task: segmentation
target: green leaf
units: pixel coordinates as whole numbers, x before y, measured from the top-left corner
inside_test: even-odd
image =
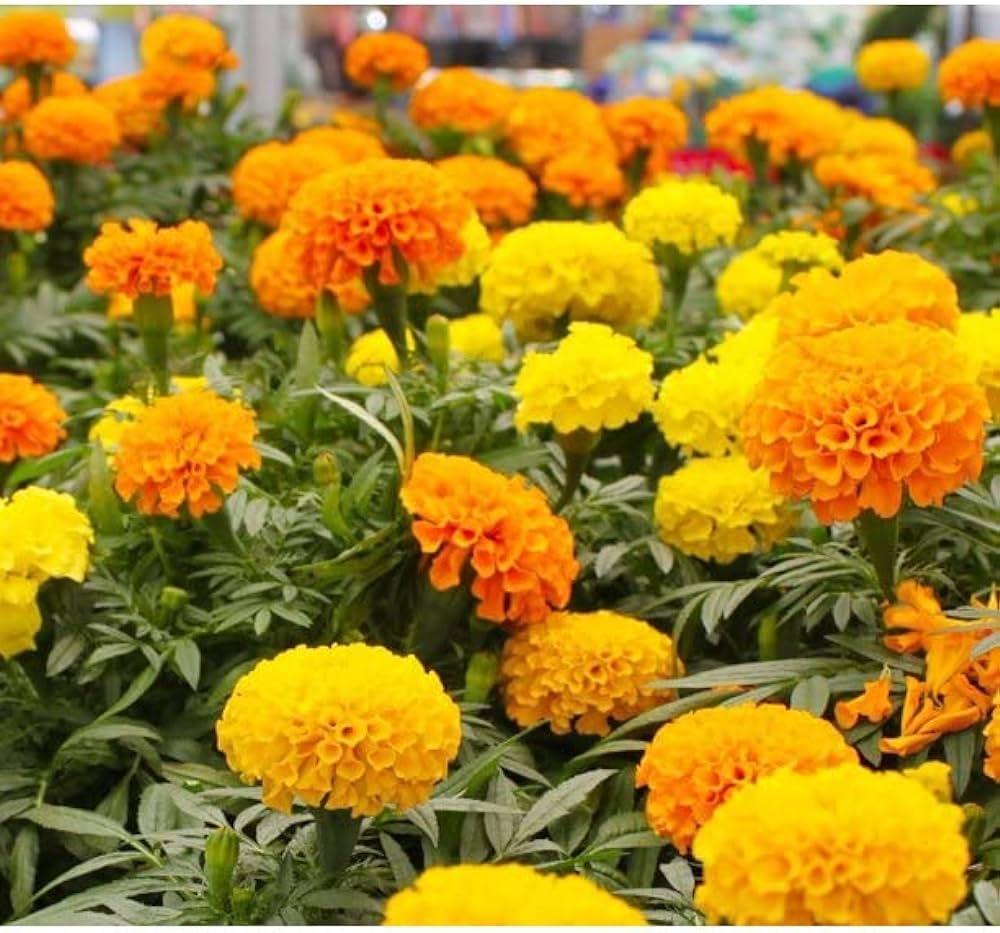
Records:
[[[100,855],[76,865],[58,876],[47,884],[36,893],[34,899],[38,899],[62,884],[91,873],[134,862],[142,857],[138,853],[130,851],[119,851]]]
[[[396,887],[398,891],[409,886],[417,876],[417,871],[401,846],[388,833],[379,833],[379,839],[393,875]]]
[[[994,926],[1000,925],[1000,889],[996,883],[988,880],[983,880],[976,883],[973,888],[973,897],[988,924]]]
[[[330,392],[321,386],[317,386],[315,391],[327,399],[347,411],[375,432],[386,441],[396,458],[401,476],[406,476],[407,461],[402,447],[393,433],[381,422],[356,403]]]
[[[191,638],[182,638],[175,643],[173,651],[173,659],[181,674],[193,690],[197,690],[201,671],[201,654],[197,644]]]
[[[22,460],[7,477],[4,488],[8,490],[14,490],[26,482],[60,470],[87,454],[90,448],[86,446],[77,446],[64,448],[48,455],[39,458]]]
[[[971,777],[973,765],[977,757],[979,734],[977,730],[973,728],[946,735],[943,741],[943,745],[946,761],[951,767],[953,785],[956,799],[960,799],[964,793]]]
[[[688,688],[704,688],[731,684],[743,686],[762,685],[789,679],[798,679],[803,676],[817,673],[830,672],[843,669],[847,662],[837,658],[797,658],[723,666],[698,674],[653,682],[650,686],[660,689],[683,687]]]
[[[790,696],[790,704],[792,708],[805,710],[818,717],[822,717],[826,710],[830,699],[830,690],[827,679],[819,675],[815,675],[797,683]]]
[[[109,718],[95,721],[79,728],[69,736],[58,750],[57,755],[61,755],[69,749],[84,742],[112,741],[124,738],[144,738],[156,741],[160,741],[160,734],[149,725],[132,720],[121,718]]]
[[[557,819],[565,815],[585,800],[592,790],[616,773],[614,769],[598,769],[570,778],[551,790],[543,794],[525,814],[518,826],[511,840],[511,847],[515,847],[539,833]]]
[[[23,913],[30,905],[35,885],[36,873],[39,854],[39,840],[37,828],[29,824],[21,827],[16,836],[11,850],[8,871],[10,882],[9,896],[15,915]]]
[[[690,900],[693,895],[695,886],[695,879],[690,865],[687,860],[679,855],[661,868],[662,873],[672,888]]]
[[[46,663],[46,677],[55,677],[71,666],[79,657],[88,644],[85,638],[80,632],[73,632],[62,636],[55,642],[48,656]]]
[[[121,697],[99,716],[97,721],[109,718],[126,709],[143,696],[157,679],[161,667],[157,664],[146,668],[135,678],[130,686]]]
[[[90,811],[64,806],[41,804],[23,814],[23,818],[28,820],[45,829],[77,835],[90,835],[117,839],[127,843],[138,849],[142,848],[138,840],[113,820]]]

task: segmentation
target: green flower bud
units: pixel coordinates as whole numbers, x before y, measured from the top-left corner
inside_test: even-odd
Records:
[[[495,653],[484,651],[472,655],[466,670],[465,681],[465,698],[467,702],[477,703],[486,701],[496,683],[499,667],[499,659]]]
[[[450,342],[450,332],[448,320],[441,315],[436,314],[428,318],[426,325],[426,337],[428,354],[432,362],[439,372],[447,373],[449,364]]]
[[[341,482],[340,470],[336,456],[331,451],[321,451],[313,461],[313,476],[317,485],[325,487],[333,485],[339,486]]]
[[[181,588],[167,585],[161,590],[159,601],[162,607],[169,610],[179,610],[186,606],[190,598],[190,594],[185,590]]]
[[[216,909],[225,910],[230,902],[233,876],[239,856],[240,841],[237,833],[229,827],[219,827],[207,838],[205,852],[205,877],[207,885],[209,901]]]

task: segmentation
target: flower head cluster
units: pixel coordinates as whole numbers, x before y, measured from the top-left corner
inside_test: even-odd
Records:
[[[946,101],[956,100],[968,107],[1000,106],[1000,40],[983,38],[973,38],[953,49],[940,64],[938,71],[938,84],[942,98]]]
[[[571,151],[563,155],[557,156],[546,162],[541,172],[540,183],[543,189],[552,193],[562,195],[572,207],[579,209],[586,208],[601,209],[621,199],[625,193],[625,179],[616,162],[610,158],[596,158],[587,152]]]
[[[914,41],[905,39],[888,39],[869,42],[861,48],[856,58],[855,65],[859,81],[867,90],[875,92],[888,92],[913,89],[922,85],[926,78],[930,67],[930,59],[926,51]]]
[[[987,312],[967,312],[959,317],[956,335],[959,345],[976,370],[978,382],[984,388],[994,421],[1000,420],[1000,360],[995,348],[1000,345],[1000,306]]]
[[[565,875],[545,874],[527,865],[511,864],[469,864],[430,868],[417,878],[413,885],[396,893],[386,903],[384,924],[403,926],[429,925],[452,926],[519,926],[540,924],[555,926],[579,925],[610,926],[646,925],[643,913],[588,879],[576,874]]]
[[[652,378],[653,358],[629,337],[616,333],[606,324],[576,322],[569,325],[569,333],[551,354],[529,350],[522,363],[513,390],[519,401],[514,421],[521,431],[533,423],[551,424],[558,433],[568,434],[581,429],[591,432],[618,428],[639,418],[652,402],[653,394]]]
[[[684,111],[670,101],[654,98],[637,97],[606,105],[603,109],[605,123],[616,147],[620,163],[627,164],[639,154],[645,154],[647,172],[651,174],[668,167],[670,154],[684,146],[688,135],[688,122]]]
[[[737,199],[711,183],[697,180],[669,180],[643,190],[626,205],[622,224],[629,237],[652,247],[659,245],[673,247],[681,254],[692,255],[717,246],[731,244],[740,228],[742,217]]]
[[[838,250],[837,242],[833,238],[821,233],[788,230],[769,234],[763,237],[753,249],[759,256],[781,267],[787,274],[818,267],[836,271],[844,265],[844,261]]]
[[[22,118],[37,101],[33,101],[31,84],[26,76],[21,75],[4,88],[0,101],[4,122],[14,122]],[[41,81],[40,97],[82,97],[88,94],[87,86],[71,72],[58,71],[53,74],[44,76]]]
[[[459,585],[467,565],[473,574],[472,593],[478,600],[477,614],[488,621],[527,624],[544,621],[552,609],[566,606],[572,584],[580,569],[573,555],[574,541],[567,522],[553,514],[543,493],[517,476],[506,477],[466,457],[427,453],[418,457],[401,492],[403,504],[414,517],[413,532],[424,554],[435,555],[430,567],[430,583],[440,591]]]
[[[52,452],[67,434],[62,425],[67,417],[56,396],[49,390],[25,375],[0,372],[0,463],[8,463],[20,457],[37,457]]]
[[[918,781],[896,773],[876,773],[852,764],[805,774],[785,771],[768,777],[729,799],[695,839],[694,854],[704,865],[704,878],[695,902],[713,924],[725,920],[738,924],[898,925],[944,923],[966,895],[965,871],[969,862],[968,845],[962,833],[963,813],[958,806],[940,801]]]
[[[457,260],[439,268],[434,268],[429,275],[418,267],[414,268],[408,284],[409,291],[419,293],[430,294],[442,288],[452,288],[472,285],[484,270],[488,263],[493,242],[488,231],[473,210],[461,230],[462,252]]]
[[[238,484],[240,469],[258,469],[262,459],[253,444],[257,431],[254,413],[239,402],[225,400],[206,389],[159,397],[141,412],[122,434],[115,460],[115,489],[125,501],[135,499],[141,513],[177,518],[183,506],[195,519],[218,510],[223,506],[222,494],[230,494]]]
[[[469,360],[479,360],[497,363],[503,362],[505,351],[502,330],[495,320],[485,313],[474,313],[461,318],[450,320],[448,329],[450,351]]]
[[[30,65],[64,66],[72,60],[76,53],[76,44],[70,35],[62,18],[57,13],[38,11],[9,11],[0,17],[0,65],[14,70]]]
[[[345,70],[351,81],[362,87],[372,89],[381,80],[385,80],[396,90],[404,90],[414,85],[430,64],[428,49],[423,44],[403,33],[387,31],[379,33],[367,33],[353,40],[347,47],[344,64]]]
[[[279,229],[263,240],[254,251],[249,274],[250,283],[259,304],[265,311],[278,317],[295,318],[309,318],[314,316],[317,297],[317,291],[299,275],[288,232]]]
[[[557,333],[563,320],[604,322],[620,330],[631,330],[650,323],[660,310],[661,284],[649,249],[629,239],[611,223],[557,222],[535,222],[506,235],[494,250],[481,282],[481,308],[498,319],[511,320],[521,339],[549,339]]]
[[[414,125],[426,130],[448,130],[464,134],[494,133],[500,130],[514,102],[515,92],[506,85],[480,75],[471,69],[462,67],[441,69],[432,79],[415,90],[410,100],[409,113]]]
[[[100,418],[94,422],[88,433],[88,440],[98,443],[108,457],[108,462],[112,465],[114,455],[120,443],[121,438],[129,423],[147,407],[145,402],[133,396],[126,395],[112,400],[106,405]]]
[[[845,129],[841,139],[838,151],[848,155],[875,155],[895,157],[896,159],[916,161],[919,153],[919,145],[917,140],[909,130],[901,124],[887,118],[869,117],[858,114],[852,117]]]
[[[140,54],[143,62],[147,67],[161,62],[168,62],[176,68],[211,71],[235,68],[239,60],[229,48],[225,34],[218,26],[201,17],[192,15],[171,13],[157,18],[143,32],[140,43]]]
[[[400,359],[388,335],[382,328],[364,333],[356,338],[349,348],[345,362],[345,370],[348,376],[367,386],[377,386],[387,383],[386,370],[397,374],[400,369]],[[407,345],[412,345],[412,335],[407,333]]]
[[[484,225],[491,231],[501,231],[521,226],[529,221],[535,208],[536,190],[534,182],[524,170],[496,158],[473,155],[459,155],[444,159],[435,164],[471,202]]]
[[[140,145],[146,142],[150,136],[159,131],[163,124],[163,100],[152,94],[144,75],[140,73],[111,79],[95,88],[92,95],[113,113],[123,138],[134,145]]]
[[[82,164],[98,164],[106,161],[122,138],[114,114],[95,97],[53,97],[45,98],[24,116],[23,125],[25,150],[36,159],[63,161]]]
[[[437,675],[426,670],[415,656],[398,656],[384,648],[359,644],[312,647],[298,646],[261,663],[238,681],[216,726],[218,743],[230,767],[248,782],[261,781],[265,804],[288,814],[296,798],[315,808],[350,809],[354,816],[376,816],[388,805],[404,811],[425,801],[456,755],[461,740],[460,711],[445,691]]]
[[[814,171],[817,179],[823,187],[839,192],[844,197],[863,197],[879,207],[895,209],[912,209],[917,203],[917,198],[934,190],[936,183],[932,172],[911,158],[888,154],[848,154],[839,152],[822,156],[815,162]]]
[[[771,490],[766,471],[752,469],[743,455],[692,459],[674,473],[660,478],[654,505],[655,517],[660,538],[683,553],[727,564],[741,555],[767,551],[788,534],[794,525],[794,515],[783,496]]]
[[[636,773],[636,786],[649,788],[645,812],[652,830],[670,841],[680,852],[686,852],[699,830],[720,807],[741,788],[782,769],[805,774],[857,761],[857,755],[831,724],[804,711],[769,704],[757,706],[745,705],[709,708],[687,713],[661,727],[648,747]]]
[[[723,313],[736,315],[744,320],[748,320],[764,310],[780,292],[785,278],[781,266],[770,261],[755,250],[748,250],[735,256],[720,273],[716,282],[716,296]]]
[[[381,158],[387,155],[386,150],[377,136],[355,128],[331,126],[319,126],[301,131],[292,140],[293,145],[303,145],[311,147],[323,147],[332,151],[343,165],[351,164],[373,158]]]
[[[960,166],[966,167],[980,154],[992,154],[994,150],[992,139],[989,133],[981,128],[967,132],[958,137],[952,146],[950,153],[951,159]]]
[[[610,731],[610,720],[624,721],[670,698],[670,692],[649,686],[653,681],[678,675],[683,669],[675,654],[672,639],[645,622],[604,610],[590,613],[552,613],[544,623],[520,628],[505,643],[500,665],[500,676],[507,715],[522,728],[547,719],[553,732],[605,735]]]
[[[35,232],[45,229],[52,223],[55,204],[52,189],[45,175],[31,163],[22,161],[2,161],[0,165],[0,230]]]

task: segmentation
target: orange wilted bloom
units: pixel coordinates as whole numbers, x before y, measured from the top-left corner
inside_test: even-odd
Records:
[[[367,159],[385,157],[387,154],[383,145],[377,137],[359,129],[334,126],[319,126],[302,131],[293,138],[292,144],[327,148],[337,156],[341,164],[347,165]]]
[[[144,74],[133,74],[112,79],[94,88],[93,96],[106,106],[115,116],[123,137],[131,143],[140,144],[161,127],[163,120],[163,101],[152,92]]]
[[[17,161],[0,162],[0,230],[36,232],[49,226],[52,222],[54,209],[54,196],[47,178],[41,171],[29,162]]]
[[[625,193],[625,179],[615,161],[610,159],[596,158],[584,152],[572,151],[564,155],[551,159],[542,170],[541,183],[544,190],[563,195],[573,208],[602,208],[621,199]]]
[[[515,91],[506,85],[480,75],[471,69],[462,67],[442,69],[433,79],[416,89],[411,98],[409,112],[413,124],[426,130],[447,129],[466,134],[488,133],[501,127],[515,99]]]
[[[143,63],[148,66],[165,61],[180,68],[212,70],[235,68],[239,63],[238,57],[229,49],[225,33],[218,26],[199,16],[172,13],[158,17],[144,30],[140,42],[140,52]]]
[[[345,54],[345,70],[350,80],[361,87],[373,88],[380,78],[387,79],[395,90],[403,90],[413,85],[427,69],[430,63],[428,50],[422,43],[403,33],[388,31],[361,35],[350,43]]]
[[[647,153],[649,162],[657,169],[666,170],[669,154],[685,145],[688,134],[688,121],[684,111],[668,100],[643,97],[637,97],[603,106],[604,121],[617,149],[619,162],[624,165],[640,153]]]
[[[10,83],[3,91],[0,101],[3,111],[3,120],[8,123],[22,118],[37,101],[32,100],[31,86],[28,78],[22,75]],[[60,71],[42,79],[42,97],[77,97],[86,96],[88,92],[86,85],[71,72]]]
[[[87,283],[94,292],[121,294],[133,299],[141,295],[168,296],[177,284],[192,283],[202,295],[211,294],[215,289],[216,274],[222,266],[222,260],[215,248],[210,228],[203,222],[189,220],[172,227],[158,227],[153,221],[132,218],[125,225],[114,221],[103,224],[99,235],[85,251],[83,258],[88,268]]]
[[[851,700],[838,702],[834,710],[836,722],[841,729],[852,729],[861,717],[872,723],[880,723],[891,715],[893,707],[889,697],[892,684],[891,673],[884,671],[882,675],[875,680],[866,682],[862,694]]]
[[[475,155],[458,155],[436,162],[437,168],[446,174],[472,203],[484,225],[493,233],[527,224],[534,211],[536,199],[536,186],[527,172],[500,159]]]
[[[70,36],[62,17],[55,13],[35,11],[12,11],[0,16],[0,65],[14,69],[39,64],[62,67],[72,60],[76,53],[76,44]]]
[[[823,187],[834,191],[846,198],[863,197],[879,207],[903,210],[917,208],[917,196],[933,191],[936,185],[933,173],[913,159],[892,154],[874,153],[833,153],[819,157],[814,166],[815,176]]]
[[[897,585],[896,592],[898,603],[885,609],[883,615],[884,626],[889,631],[900,630],[895,634],[886,634],[884,642],[888,649],[902,653],[913,653],[926,650],[929,643],[929,633],[936,629],[947,625],[948,621],[932,589],[913,580],[904,580]]]
[[[543,493],[520,478],[501,475],[467,457],[427,453],[418,457],[401,493],[403,504],[414,517],[413,532],[424,554],[435,555],[430,568],[430,582],[438,591],[458,586],[468,564],[474,577],[470,592],[478,599],[478,616],[491,621],[524,624],[542,622],[553,608],[562,609],[568,602],[571,586],[580,568],[573,555],[574,541],[567,522],[553,514]]]
[[[938,697],[925,682],[907,676],[900,737],[896,738],[883,737],[879,743],[880,750],[885,753],[906,756],[914,754],[932,744],[945,734],[960,731],[980,721],[989,709],[990,697],[976,689],[964,675],[957,675],[948,685],[945,691]]]
[[[1000,646],[990,650],[972,660],[969,667],[970,673],[982,689],[986,691],[992,695],[1000,691]],[[1000,592],[995,585],[991,589],[989,597],[985,601],[975,598],[971,600],[972,607],[986,610],[993,613],[1000,612]],[[991,633],[990,629],[981,630],[981,637],[985,637]],[[995,621],[995,616],[990,616],[983,620]]]
[[[360,275],[365,269],[377,269],[380,283],[393,286],[401,281],[402,270],[397,267],[397,256],[413,267],[417,278],[430,279],[436,271],[460,259],[465,248],[460,232],[474,211],[470,203],[443,173],[425,163],[413,160],[368,160],[306,181],[292,199],[281,225],[288,230],[302,258],[304,276],[317,288],[341,284]]]
[[[804,338],[779,343],[741,421],[746,453],[751,465],[768,469],[774,490],[790,498],[808,499],[823,523],[852,520],[865,508],[888,519],[901,509],[904,489],[918,506],[940,504],[946,494],[979,476],[983,460],[982,448],[989,409],[983,389],[975,383],[965,357],[951,334],[903,320],[884,324],[858,325],[818,338]]]
[[[35,457],[47,454],[54,450],[67,434],[62,425],[67,417],[56,396],[46,388],[25,375],[0,372],[0,463],[7,463],[21,457]]]
[[[938,71],[938,82],[942,98],[946,101],[957,100],[969,107],[986,106],[1000,106],[1000,40],[984,38],[974,38],[960,45],[949,53],[940,64]]]
[[[254,412],[238,402],[225,400],[209,390],[200,389],[173,395],[161,396],[139,413],[123,432],[115,456],[115,489],[125,501],[137,498],[137,507],[141,513],[176,518],[183,506],[195,518],[220,510],[224,502],[221,493],[230,494],[237,486],[240,469],[258,469],[262,459],[253,444],[257,431]]]
[[[985,774],[996,782],[1000,782],[1000,693],[995,697],[991,718],[984,731],[985,743],[985,759],[983,769]]]
[[[85,164],[99,164],[106,161],[120,141],[120,133],[114,114],[93,96],[75,97],[47,97],[30,110],[23,119],[24,141],[25,150],[37,160],[57,160]]]

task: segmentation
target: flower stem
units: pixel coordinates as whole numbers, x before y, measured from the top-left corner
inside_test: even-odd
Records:
[[[1000,160],[1000,106],[986,104],[984,108],[983,115],[983,124],[992,141],[994,157],[996,160]]]
[[[865,544],[876,576],[883,593],[890,601],[894,598],[895,582],[895,568],[898,545],[899,525],[899,514],[885,520],[870,510],[865,509],[856,520],[856,527],[860,540]]]
[[[327,810],[320,808],[311,809],[315,821],[317,853],[322,871],[327,877],[337,877],[346,869],[360,833],[361,819],[353,816],[348,809]]]
[[[166,395],[169,390],[168,340],[173,321],[172,301],[170,296],[142,295],[136,299],[134,306],[134,319],[142,338],[146,358],[152,373],[154,384],[158,393]]]
[[[565,484],[561,495],[554,508],[554,512],[559,512],[570,502],[580,483],[592,454],[600,439],[600,432],[592,432],[582,428],[567,434],[557,434],[557,440],[565,455],[566,465]]]
[[[408,368],[409,354],[407,343],[408,319],[408,310],[407,293],[404,274],[401,284],[389,286],[379,283],[377,270],[373,267],[364,273],[365,284],[372,298],[375,314],[380,324],[392,343],[400,362],[400,367],[403,371]],[[401,258],[397,263],[402,265]]]
[[[346,348],[346,334],[343,314],[332,294],[324,289],[317,294],[315,315],[316,321],[316,327],[322,339],[323,350],[326,358],[338,367],[342,366]]]

